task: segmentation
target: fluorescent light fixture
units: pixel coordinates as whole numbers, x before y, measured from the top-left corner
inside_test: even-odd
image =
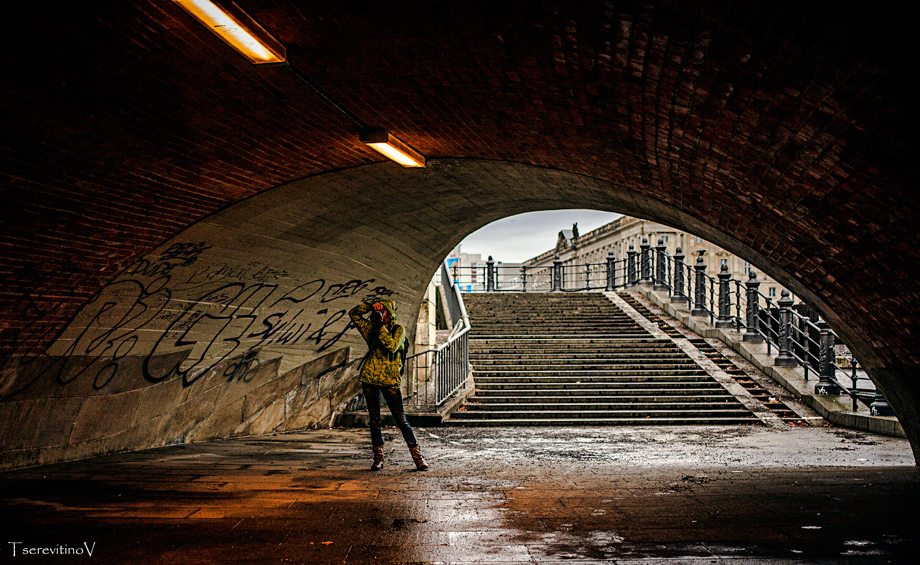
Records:
[[[232,47],[249,59],[254,64],[279,63],[286,61],[286,48],[274,38],[238,6],[235,2],[216,0],[173,0],[211,31]]]
[[[359,137],[360,141],[366,144],[386,157],[406,167],[425,167],[426,161],[424,156],[396,138],[385,129],[381,128],[369,128],[360,132]]]

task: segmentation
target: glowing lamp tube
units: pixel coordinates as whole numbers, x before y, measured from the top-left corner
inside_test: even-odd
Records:
[[[386,157],[405,167],[426,167],[426,160],[424,156],[396,138],[386,130],[382,128],[372,128],[360,132],[359,140]]]
[[[280,63],[286,60],[286,48],[233,2],[221,1],[215,2],[207,0],[173,0],[180,6],[216,35],[255,64]]]

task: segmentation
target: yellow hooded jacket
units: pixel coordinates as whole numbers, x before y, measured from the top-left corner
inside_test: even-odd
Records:
[[[382,299],[369,303],[361,304],[351,309],[349,316],[361,335],[368,345],[369,355],[361,374],[360,381],[367,384],[395,388],[400,387],[401,382],[400,378],[401,360],[399,352],[400,348],[405,347],[404,340],[405,331],[403,327],[395,323],[395,303],[389,299]],[[392,319],[391,323],[381,326],[377,332],[372,323],[363,317],[366,313],[373,312],[373,302],[379,303],[388,311]]]

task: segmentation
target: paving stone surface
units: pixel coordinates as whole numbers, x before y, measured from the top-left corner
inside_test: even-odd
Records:
[[[306,563],[310,564],[431,563],[571,564],[626,563],[914,563],[920,558],[917,509],[920,505],[920,477],[906,440],[828,427],[775,429],[762,426],[700,426],[612,428],[445,428],[417,430],[432,470],[416,473],[396,431],[388,429],[387,464],[382,472],[370,473],[367,430],[323,430],[177,446],[0,474],[0,525],[4,533],[0,561],[42,563]]]

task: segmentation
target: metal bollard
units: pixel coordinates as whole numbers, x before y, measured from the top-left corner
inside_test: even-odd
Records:
[[[486,288],[486,292],[495,292],[495,270],[494,261],[491,255],[487,258]]]
[[[715,324],[715,328],[730,328],[734,326],[731,317],[730,283],[731,275],[726,264],[722,266],[718,275],[719,283],[719,293],[718,304],[719,312],[717,320]]]
[[[779,349],[778,355],[774,361],[774,366],[785,367],[794,367],[799,365],[798,361],[790,354],[791,330],[792,313],[791,308],[794,302],[787,290],[783,290],[778,304],[780,308]]]
[[[555,292],[562,291],[562,262],[559,256],[556,254],[553,264],[553,286],[552,290]]]
[[[663,291],[668,289],[666,278],[666,247],[663,238],[659,238],[658,243],[655,249],[656,254],[655,259],[656,270],[653,290]]]
[[[670,302],[675,303],[682,303],[687,302],[687,297],[684,288],[684,259],[685,257],[680,246],[676,250],[674,258],[674,286],[672,296]]]
[[[633,245],[630,244],[627,254],[627,282],[626,286],[628,287],[637,286],[636,258],[636,252]]]
[[[834,379],[835,366],[834,359],[834,340],[829,327],[827,323],[820,319],[817,324],[820,330],[819,345],[819,380],[814,389],[815,393],[821,395],[837,395],[841,394],[841,389]]]
[[[694,303],[691,312],[691,316],[707,316],[708,314],[705,304],[706,294],[705,275],[706,265],[703,259],[704,251],[700,251],[694,268],[696,273],[696,280],[694,292]]]
[[[742,337],[742,342],[757,343],[761,343],[763,338],[759,331],[759,293],[758,291],[760,283],[756,277],[756,273],[752,270],[749,275],[749,279],[745,282],[746,290],[746,327]]]
[[[639,284],[643,286],[652,286],[651,274],[650,245],[647,238],[643,238],[640,247],[641,252],[640,259],[640,279]]]
[[[615,280],[616,261],[612,251],[608,251],[606,262],[606,270],[607,278],[606,291],[610,292],[614,291],[616,285]]]

